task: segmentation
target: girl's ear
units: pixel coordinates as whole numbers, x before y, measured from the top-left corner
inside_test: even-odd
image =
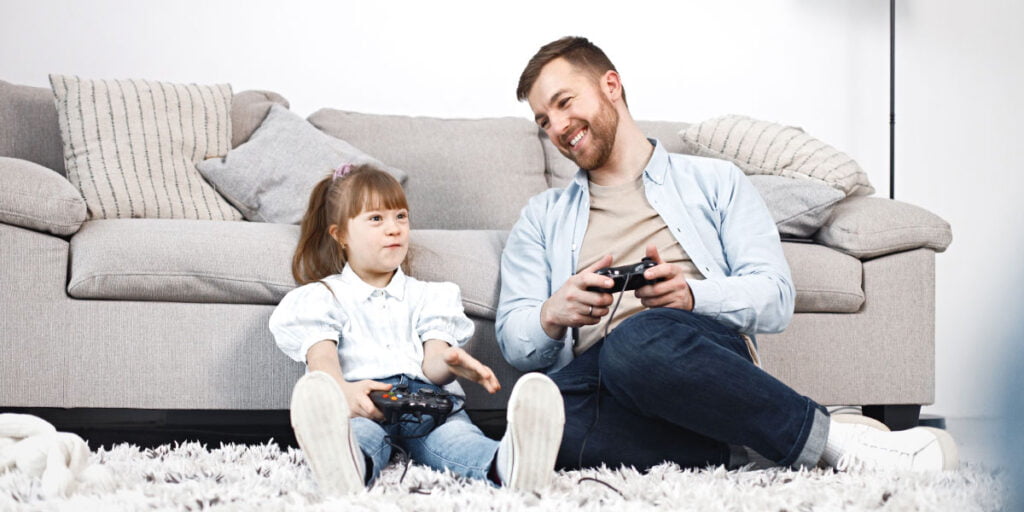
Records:
[[[336,224],[331,224],[328,229],[329,235],[338,242],[342,248],[346,247],[344,241],[341,235],[339,226]]]

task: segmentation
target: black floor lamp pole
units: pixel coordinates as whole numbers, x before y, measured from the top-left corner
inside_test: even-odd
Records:
[[[890,111],[889,115],[890,133],[889,163],[890,167],[890,199],[894,199],[895,195],[894,145],[895,133],[895,31],[895,0],[890,0]]]

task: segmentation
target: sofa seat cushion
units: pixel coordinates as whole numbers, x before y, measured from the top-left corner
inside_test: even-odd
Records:
[[[298,240],[299,226],[265,223],[150,219],[106,219],[86,222],[71,240],[71,275],[68,291],[70,296],[81,299],[92,299],[276,305],[286,293],[296,286],[290,271],[291,260]],[[494,320],[497,301],[500,254],[508,232],[501,231],[414,230],[411,235],[410,274],[422,280],[455,282],[461,289],[467,314]]]
[[[298,238],[298,226],[279,224],[173,219],[106,219],[86,222],[71,240],[71,273],[67,292],[74,298],[208,303],[275,304],[296,284],[290,273],[291,258]]]
[[[863,288],[863,272],[861,260],[827,247],[813,243],[783,242],[783,249],[790,267],[796,289],[795,313],[821,312],[830,313],[853,313],[859,311],[865,300]]]

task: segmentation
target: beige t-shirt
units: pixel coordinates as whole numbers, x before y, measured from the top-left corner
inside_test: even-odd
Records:
[[[646,245],[653,243],[664,261],[682,266],[687,279],[704,279],[701,274],[672,234],[664,221],[646,199],[642,175],[632,182],[614,186],[601,186],[589,183],[590,205],[589,222],[582,244],[577,272],[591,265],[607,254],[614,256],[612,266],[618,266],[639,263],[645,255]],[[629,316],[646,309],[632,291],[622,292],[621,302],[613,317],[607,315],[596,325],[584,326],[579,329],[579,336],[573,351],[577,356],[591,346],[613,329]],[[619,294],[612,294],[615,300],[619,300]]]

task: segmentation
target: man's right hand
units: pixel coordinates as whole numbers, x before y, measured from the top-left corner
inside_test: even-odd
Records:
[[[348,382],[343,380],[340,384],[350,410],[350,417],[364,417],[378,422],[384,420],[384,416],[375,406],[369,396],[372,391],[386,391],[391,389],[392,385],[371,380],[365,380],[354,382]]]
[[[550,297],[543,303],[540,316],[543,330],[552,339],[564,338],[567,328],[598,324],[609,311],[609,307],[613,302],[612,294],[588,291],[587,287],[610,288],[615,284],[611,278],[595,274],[596,270],[611,266],[613,260],[611,255],[606,255],[598,261],[571,277]]]

